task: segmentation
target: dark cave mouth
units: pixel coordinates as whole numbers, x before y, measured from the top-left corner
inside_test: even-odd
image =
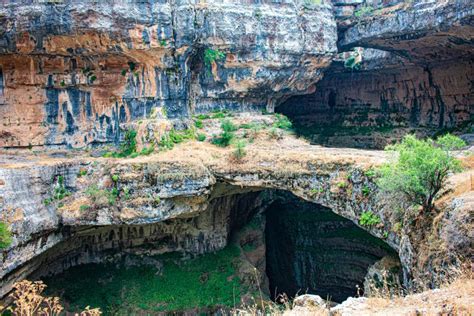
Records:
[[[388,256],[399,261],[398,254],[382,240],[369,234],[349,220],[336,214],[330,209],[314,203],[304,201],[290,194],[285,194],[285,199],[277,200],[270,205],[266,211],[267,216],[265,233],[266,239],[266,273],[269,279],[270,292],[273,299],[283,293],[290,297],[303,294],[316,294],[325,299],[336,302],[341,302],[350,297],[355,297],[363,294],[365,278],[370,267],[383,258]]]
[[[73,311],[91,305],[109,311],[126,309],[131,313],[139,311],[181,311],[198,307],[209,312],[215,307],[233,307],[237,296],[245,294],[245,288],[257,286],[253,269],[250,275],[241,275],[243,257],[249,259],[266,280],[258,282],[266,296],[275,300],[279,294],[285,293],[289,298],[302,294],[316,294],[331,301],[340,302],[363,293],[365,278],[370,267],[386,256],[399,257],[384,241],[371,235],[350,221],[336,214],[326,207],[302,200],[290,193],[278,190],[237,194],[226,221],[230,226],[227,245],[223,250],[209,251],[198,256],[180,251],[178,246],[172,252],[149,255],[151,250],[191,242],[189,238],[178,239],[167,235],[156,237],[149,232],[169,231],[158,224],[154,227],[119,227],[116,233],[105,232],[99,237],[89,237],[76,243],[88,244],[82,251],[89,251],[86,255],[75,252],[67,261],[59,262],[54,267],[63,266],[58,272],[43,278],[48,286],[47,294],[61,297]],[[110,240],[118,236],[133,235],[133,242],[121,240],[112,248],[104,250],[104,245],[110,245]],[[129,246],[138,240],[144,241],[139,250],[131,255]],[[235,237],[247,229],[246,242],[236,241]],[[182,292],[194,293],[178,299],[172,298]],[[98,246],[90,248],[88,242],[100,240]],[[192,223],[194,219],[184,219],[179,224]],[[247,207],[257,201],[258,207]],[[91,290],[90,284],[101,284]],[[261,204],[270,195],[271,199]],[[61,251],[70,249],[64,246]]]

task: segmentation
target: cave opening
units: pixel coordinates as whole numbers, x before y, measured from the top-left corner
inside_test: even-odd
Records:
[[[357,48],[361,58],[357,69],[347,68],[344,63],[354,52],[343,53],[340,61],[336,61],[326,69],[324,77],[316,83],[310,94],[291,96],[275,108],[275,112],[288,116],[293,123],[296,134],[304,137],[314,144],[330,147],[346,147],[370,149],[383,149],[386,145],[401,140],[405,134],[415,134],[419,137],[434,137],[444,132],[471,133],[474,114],[472,87],[468,78],[472,77],[474,69],[472,61],[462,58],[451,60],[434,60],[427,57],[411,60],[387,51],[365,48]]]
[[[31,263],[34,278],[43,279],[48,286],[47,294],[61,297],[71,311],[80,310],[89,305],[99,307],[108,314],[117,311],[139,313],[196,310],[211,312],[219,308],[231,308],[237,302],[251,303],[250,297],[261,290],[266,298],[274,299],[283,292],[291,298],[298,294],[315,294],[335,302],[363,293],[368,271],[384,258],[393,257],[399,263],[398,255],[384,241],[373,236],[347,219],[343,218],[324,206],[306,201],[286,191],[237,188],[222,186],[211,200],[206,210],[192,216],[180,217],[156,223],[146,224],[87,227],[61,232],[70,236]]]
[[[384,258],[389,257],[399,262],[397,253],[382,240],[373,236],[347,219],[338,215],[328,208],[321,205],[305,201],[289,193],[284,193],[266,208],[266,226],[265,230],[266,250],[266,272],[269,279],[270,292],[273,299],[282,294],[292,297],[303,294],[316,294],[325,299],[336,302],[341,302],[350,297],[355,297],[364,293],[364,283],[368,278],[368,272],[369,268]]]

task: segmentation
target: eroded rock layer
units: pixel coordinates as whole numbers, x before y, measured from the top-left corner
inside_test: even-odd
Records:
[[[393,55],[380,53],[375,57],[365,59],[363,54],[360,70],[346,70],[340,65],[331,66],[324,79],[318,83],[316,91],[312,94],[292,97],[277,108],[277,111],[292,117],[300,128],[318,143],[342,147],[382,148],[393,140],[399,139],[407,132],[418,132],[422,135],[431,135],[442,129],[454,129],[463,127],[472,124],[474,116],[474,96],[471,79],[474,75],[474,66],[471,60],[442,61],[424,65],[414,64],[405,59],[392,57]],[[370,131],[379,131],[378,135],[370,135]]]
[[[120,141],[120,125],[132,121],[151,117],[186,118],[192,113],[221,108],[240,110],[252,108],[272,108],[283,96],[304,92],[310,84],[321,78],[322,72],[336,51],[336,25],[329,4],[307,8],[289,1],[281,3],[263,2],[236,2],[202,3],[198,1],[140,1],[124,2],[54,1],[36,4],[16,2],[6,2],[0,9],[1,22],[0,35],[0,114],[3,124],[0,136],[0,147],[21,147],[51,145],[68,145],[78,148],[87,144]]]

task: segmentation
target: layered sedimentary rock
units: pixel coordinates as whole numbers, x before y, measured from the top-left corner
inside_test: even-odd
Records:
[[[422,65],[383,51],[364,50],[362,54],[361,70],[344,69],[342,63],[334,63],[326,73],[325,78],[318,83],[316,91],[312,94],[292,97],[278,107],[277,111],[292,117],[299,124],[305,126],[319,126],[319,137],[314,137],[314,141],[331,145],[382,148],[392,140],[398,139],[407,132],[418,132],[422,135],[431,135],[440,129],[459,129],[464,132],[469,131],[462,127],[472,124],[474,116],[474,94],[471,84],[471,79],[474,75],[474,66],[471,60],[454,60],[435,62],[428,65]],[[364,131],[378,130],[383,131],[378,135],[364,135]],[[343,135],[328,135],[332,130]],[[350,135],[343,136],[344,132],[351,132]],[[325,127],[328,132],[324,135]],[[394,132],[400,129],[400,133]]]
[[[33,270],[29,265],[34,259],[53,247],[75,236],[64,234],[66,228],[80,232],[81,228],[111,226],[105,230],[114,231],[116,226],[152,224],[185,217],[191,222],[214,203],[222,203],[218,208],[225,219],[227,210],[233,207],[227,198],[218,201],[217,197],[269,189],[287,190],[304,199],[330,208],[336,213],[358,224],[361,213],[371,210],[380,220],[380,224],[362,228],[385,241],[400,254],[406,285],[410,280],[419,276],[428,264],[435,269],[444,269],[448,254],[455,254],[465,246],[438,247],[436,255],[422,245],[428,245],[427,239],[440,240],[440,244],[447,244],[437,235],[422,235],[408,227],[400,231],[396,210],[378,198],[376,187],[370,175],[364,172],[369,166],[381,163],[387,156],[381,152],[351,150],[325,149],[307,145],[291,137],[285,140],[254,144],[248,151],[248,158],[240,164],[229,164],[229,151],[204,143],[183,144],[180,148],[148,157],[132,159],[111,159],[84,157],[58,158],[25,157],[24,162],[8,163],[7,155],[1,169],[2,222],[7,222],[13,234],[13,242],[10,247],[2,252],[2,288],[4,295],[10,288],[11,282],[25,277]],[[192,245],[185,249],[197,251],[224,246],[226,242],[221,238],[229,230],[222,225],[223,231],[210,220],[205,226],[188,226],[206,230],[202,227],[212,227],[209,234],[200,239],[198,232],[189,239]],[[239,214],[235,214],[237,220],[245,220],[245,212],[248,208],[245,203],[239,206]],[[443,233],[446,239],[456,238],[459,245],[465,245],[469,238],[459,238],[450,233]],[[60,199],[53,198],[59,188],[65,188],[70,194]],[[464,202],[460,197],[442,209],[452,207],[459,208]],[[450,224],[450,232],[458,230],[463,221]],[[210,243],[213,247],[200,247],[201,242]],[[174,240],[187,240],[185,228],[183,236]],[[420,261],[420,252],[424,252],[425,258]],[[276,146],[284,146],[281,150],[275,151]],[[427,223],[426,231],[430,231],[431,224]]]
[[[474,74],[472,59],[474,32],[472,2],[466,1],[334,1],[338,21],[339,38],[338,47],[342,52],[326,72],[324,79],[316,84],[315,92],[309,95],[291,97],[276,110],[294,118],[304,125],[320,126],[320,130],[314,131],[314,141],[330,145],[381,148],[392,141],[398,139],[408,132],[416,132],[424,136],[433,134],[440,129],[460,129],[463,133],[471,130],[462,128],[472,123],[474,116],[474,92],[471,81]],[[374,128],[382,128],[386,133],[363,135]],[[339,135],[324,132],[325,125],[330,130],[340,129]],[[344,133],[344,129],[351,129],[350,134]],[[363,127],[360,131],[352,127]]]
[[[209,3],[177,1],[98,2],[80,1],[53,1],[36,4],[4,1],[1,9],[0,48],[0,116],[2,120],[0,147],[21,147],[51,145],[65,145],[80,147],[89,144],[120,141],[120,125],[134,120],[165,117],[185,119],[193,113],[219,108],[239,110],[254,108],[272,108],[284,96],[303,93],[310,84],[320,79],[336,50],[336,24],[329,4],[308,7],[288,0],[282,3],[262,2],[230,2]]]

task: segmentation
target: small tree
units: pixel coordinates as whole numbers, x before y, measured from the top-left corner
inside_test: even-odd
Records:
[[[395,145],[387,146],[386,150],[398,153],[397,160],[384,164],[380,169],[381,176],[378,180],[378,184],[382,191],[403,194],[410,203],[422,206],[424,211],[431,211],[435,200],[438,196],[441,190],[446,184],[447,176],[452,172],[458,172],[462,169],[459,160],[452,156],[451,151],[462,147],[466,144],[461,139],[452,135],[448,134],[434,141],[430,139],[421,140],[412,135],[406,136],[401,143]]]
[[[245,141],[243,140],[239,140],[235,145],[235,149],[233,153],[233,157],[238,161],[241,161],[245,156],[247,154],[245,149],[246,145]]]

